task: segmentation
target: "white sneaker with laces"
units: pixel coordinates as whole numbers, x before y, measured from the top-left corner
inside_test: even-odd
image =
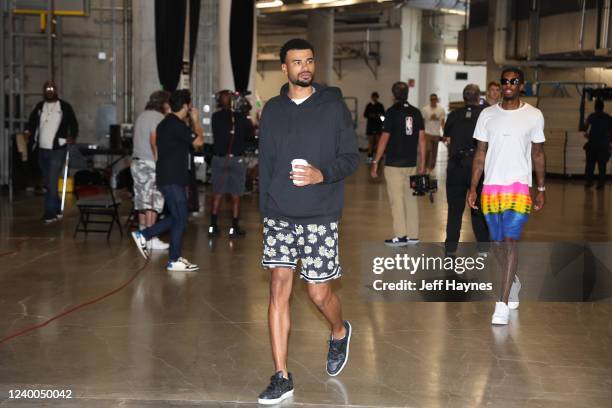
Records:
[[[508,307],[513,310],[518,309],[519,305],[519,299],[518,295],[520,291],[522,286],[519,279],[518,275],[515,275],[510,291],[508,301]]]
[[[492,324],[497,325],[507,325],[509,320],[509,307],[503,302],[496,302],[496,305],[494,313],[492,316]]]
[[[150,249],[153,250],[166,250],[169,248],[169,244],[163,241],[156,237],[154,237],[149,241]]]
[[[168,262],[166,270],[170,271],[185,272],[197,271],[200,267],[191,263],[184,258],[180,257],[179,259],[173,262]]]

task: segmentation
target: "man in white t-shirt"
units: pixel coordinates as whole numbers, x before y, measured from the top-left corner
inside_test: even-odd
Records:
[[[435,167],[437,157],[438,145],[441,139],[441,129],[443,129],[445,125],[445,111],[442,107],[438,105],[439,100],[437,95],[434,93],[430,95],[430,104],[425,106],[421,110],[425,124],[426,144],[426,170],[429,174]]]
[[[519,302],[518,295],[521,285],[516,274],[518,259],[517,244],[532,207],[532,202],[529,188],[532,186],[532,159],[535,170],[538,190],[533,207],[537,211],[543,208],[545,200],[545,188],[544,119],[540,110],[520,100],[520,92],[524,82],[524,74],[519,68],[510,67],[504,69],[501,76],[502,94],[502,102],[484,109],[478,119],[474,135],[478,143],[472,169],[471,188],[468,197],[468,203],[471,208],[478,209],[476,201],[478,183],[484,170],[485,177],[481,198],[481,207],[488,226],[498,260],[503,270],[502,292],[492,317],[492,324],[508,324],[509,310],[518,308]]]

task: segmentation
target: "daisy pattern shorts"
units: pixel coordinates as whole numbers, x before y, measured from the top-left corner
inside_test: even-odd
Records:
[[[296,269],[299,260],[301,263],[301,270],[300,277],[309,283],[320,283],[341,277],[341,268],[339,263],[338,246],[338,223],[314,224],[301,225],[270,218],[264,218],[263,227],[263,242],[264,246],[262,262],[262,266],[266,268],[273,268],[282,267]]]

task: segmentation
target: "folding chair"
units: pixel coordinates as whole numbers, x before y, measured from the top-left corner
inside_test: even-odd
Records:
[[[80,212],[80,216],[72,238],[76,238],[77,232],[84,232],[87,238],[88,233],[106,233],[108,242],[115,222],[122,237],[122,228],[119,217],[118,208],[121,204],[119,200],[116,200],[108,178],[104,171],[99,169],[88,169],[86,170],[79,170],[74,176],[74,192],[77,200],[76,204]],[[99,225],[106,225],[106,229],[98,228],[91,228],[90,224]]]

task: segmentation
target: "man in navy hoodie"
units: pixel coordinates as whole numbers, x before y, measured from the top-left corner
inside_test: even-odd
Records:
[[[260,156],[259,161],[260,209],[263,221],[264,249],[262,265],[271,270],[270,299],[268,317],[275,372],[268,387],[261,393],[258,400],[259,404],[275,404],[293,395],[293,379],[287,368],[287,352],[290,327],[290,298],[293,282],[293,272],[301,261],[301,276],[307,283],[309,297],[326,319],[331,327],[326,369],[330,376],[339,375],[348,360],[351,326],[342,316],[340,299],[332,292],[331,281],[341,276],[338,252],[338,225],[343,205],[344,179],[355,171],[359,162],[358,148],[351,117],[338,88],[322,86],[313,82],[315,70],[313,46],[303,39],[292,39],[283,46],[280,53],[281,68],[289,81],[282,88],[279,96],[270,99],[263,110],[260,125]],[[296,158],[308,164],[295,164]]]

